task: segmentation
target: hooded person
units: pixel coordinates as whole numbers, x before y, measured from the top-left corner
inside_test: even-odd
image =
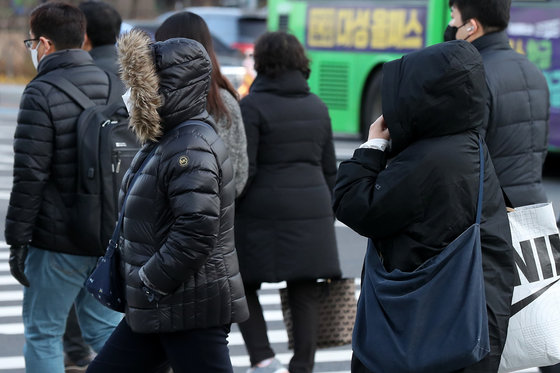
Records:
[[[432,46],[385,64],[383,70],[383,116],[370,126],[369,140],[357,149],[351,159],[340,164],[334,194],[334,206],[336,217],[358,233],[371,239],[380,256],[386,271],[412,272],[429,259],[435,256],[475,222],[477,207],[480,171],[479,148],[479,132],[484,121],[484,107],[487,93],[481,56],[472,45],[464,41],[453,41]],[[482,260],[491,352],[477,364],[466,367],[464,371],[489,372],[497,371],[506,337],[514,279],[514,264],[509,225],[502,193],[486,145],[482,142],[484,170],[481,229]],[[367,361],[368,348],[375,348],[366,342],[376,338],[373,334],[366,338],[360,337],[353,340],[352,372],[368,372],[376,370]],[[364,306],[377,298],[364,283],[357,318],[363,328],[367,328],[368,318]],[[368,251],[364,273],[373,270],[368,265]]]
[[[200,43],[190,39],[178,38],[152,44],[149,36],[141,31],[133,30],[120,38],[118,46],[123,81],[130,87],[130,125],[144,144],[123,179],[121,198],[128,192],[125,208],[121,210],[123,222],[119,244],[121,274],[124,280],[126,302],[125,317],[90,366],[88,372],[126,372],[155,371],[168,363],[175,371],[233,372],[226,341],[231,323],[244,321],[248,314],[234,243],[233,229],[235,186],[232,166],[226,147],[214,129],[214,123],[205,108],[212,66],[207,53]],[[132,185],[131,180],[137,172],[141,172]]]

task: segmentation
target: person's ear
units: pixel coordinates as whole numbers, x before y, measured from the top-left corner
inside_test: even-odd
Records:
[[[468,28],[473,28],[467,32],[470,32],[476,36],[479,36],[484,34],[484,30],[481,23],[476,19],[474,18],[470,20],[469,21]]]
[[[54,43],[50,40],[43,36],[42,35],[39,39],[41,43],[43,50],[43,55],[47,55],[56,51]]]
[[[82,49],[89,52],[93,48],[91,42],[91,41],[86,33],[84,37],[84,41],[82,45]]]

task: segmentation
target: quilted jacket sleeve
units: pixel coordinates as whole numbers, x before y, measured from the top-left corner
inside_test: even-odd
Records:
[[[5,232],[6,244],[15,245],[28,243],[32,238],[33,228],[42,202],[43,190],[49,177],[53,152],[53,145],[54,134],[53,125],[51,121],[46,96],[32,82],[24,91],[21,101],[14,141],[14,163],[13,184],[7,214]]]
[[[357,149],[351,159],[341,163],[334,192],[334,209],[336,218],[363,236],[379,239],[394,234],[418,218],[422,211],[421,206],[422,199],[418,195],[418,177],[419,171],[408,162],[394,159],[389,168],[385,168],[386,162],[384,153],[378,150],[370,149]]]

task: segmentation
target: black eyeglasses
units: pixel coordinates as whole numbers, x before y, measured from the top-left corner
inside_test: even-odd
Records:
[[[27,47],[25,48],[31,49],[33,45],[34,40],[35,41],[39,41],[38,37],[33,39],[27,39],[23,41],[25,46]]]

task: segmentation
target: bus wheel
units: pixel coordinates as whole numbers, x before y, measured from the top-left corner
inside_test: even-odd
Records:
[[[373,73],[373,75],[369,80],[362,99],[361,114],[361,123],[360,134],[363,141],[367,140],[370,126],[382,113],[382,98],[381,94],[382,80],[382,71],[379,69],[378,71]]]

